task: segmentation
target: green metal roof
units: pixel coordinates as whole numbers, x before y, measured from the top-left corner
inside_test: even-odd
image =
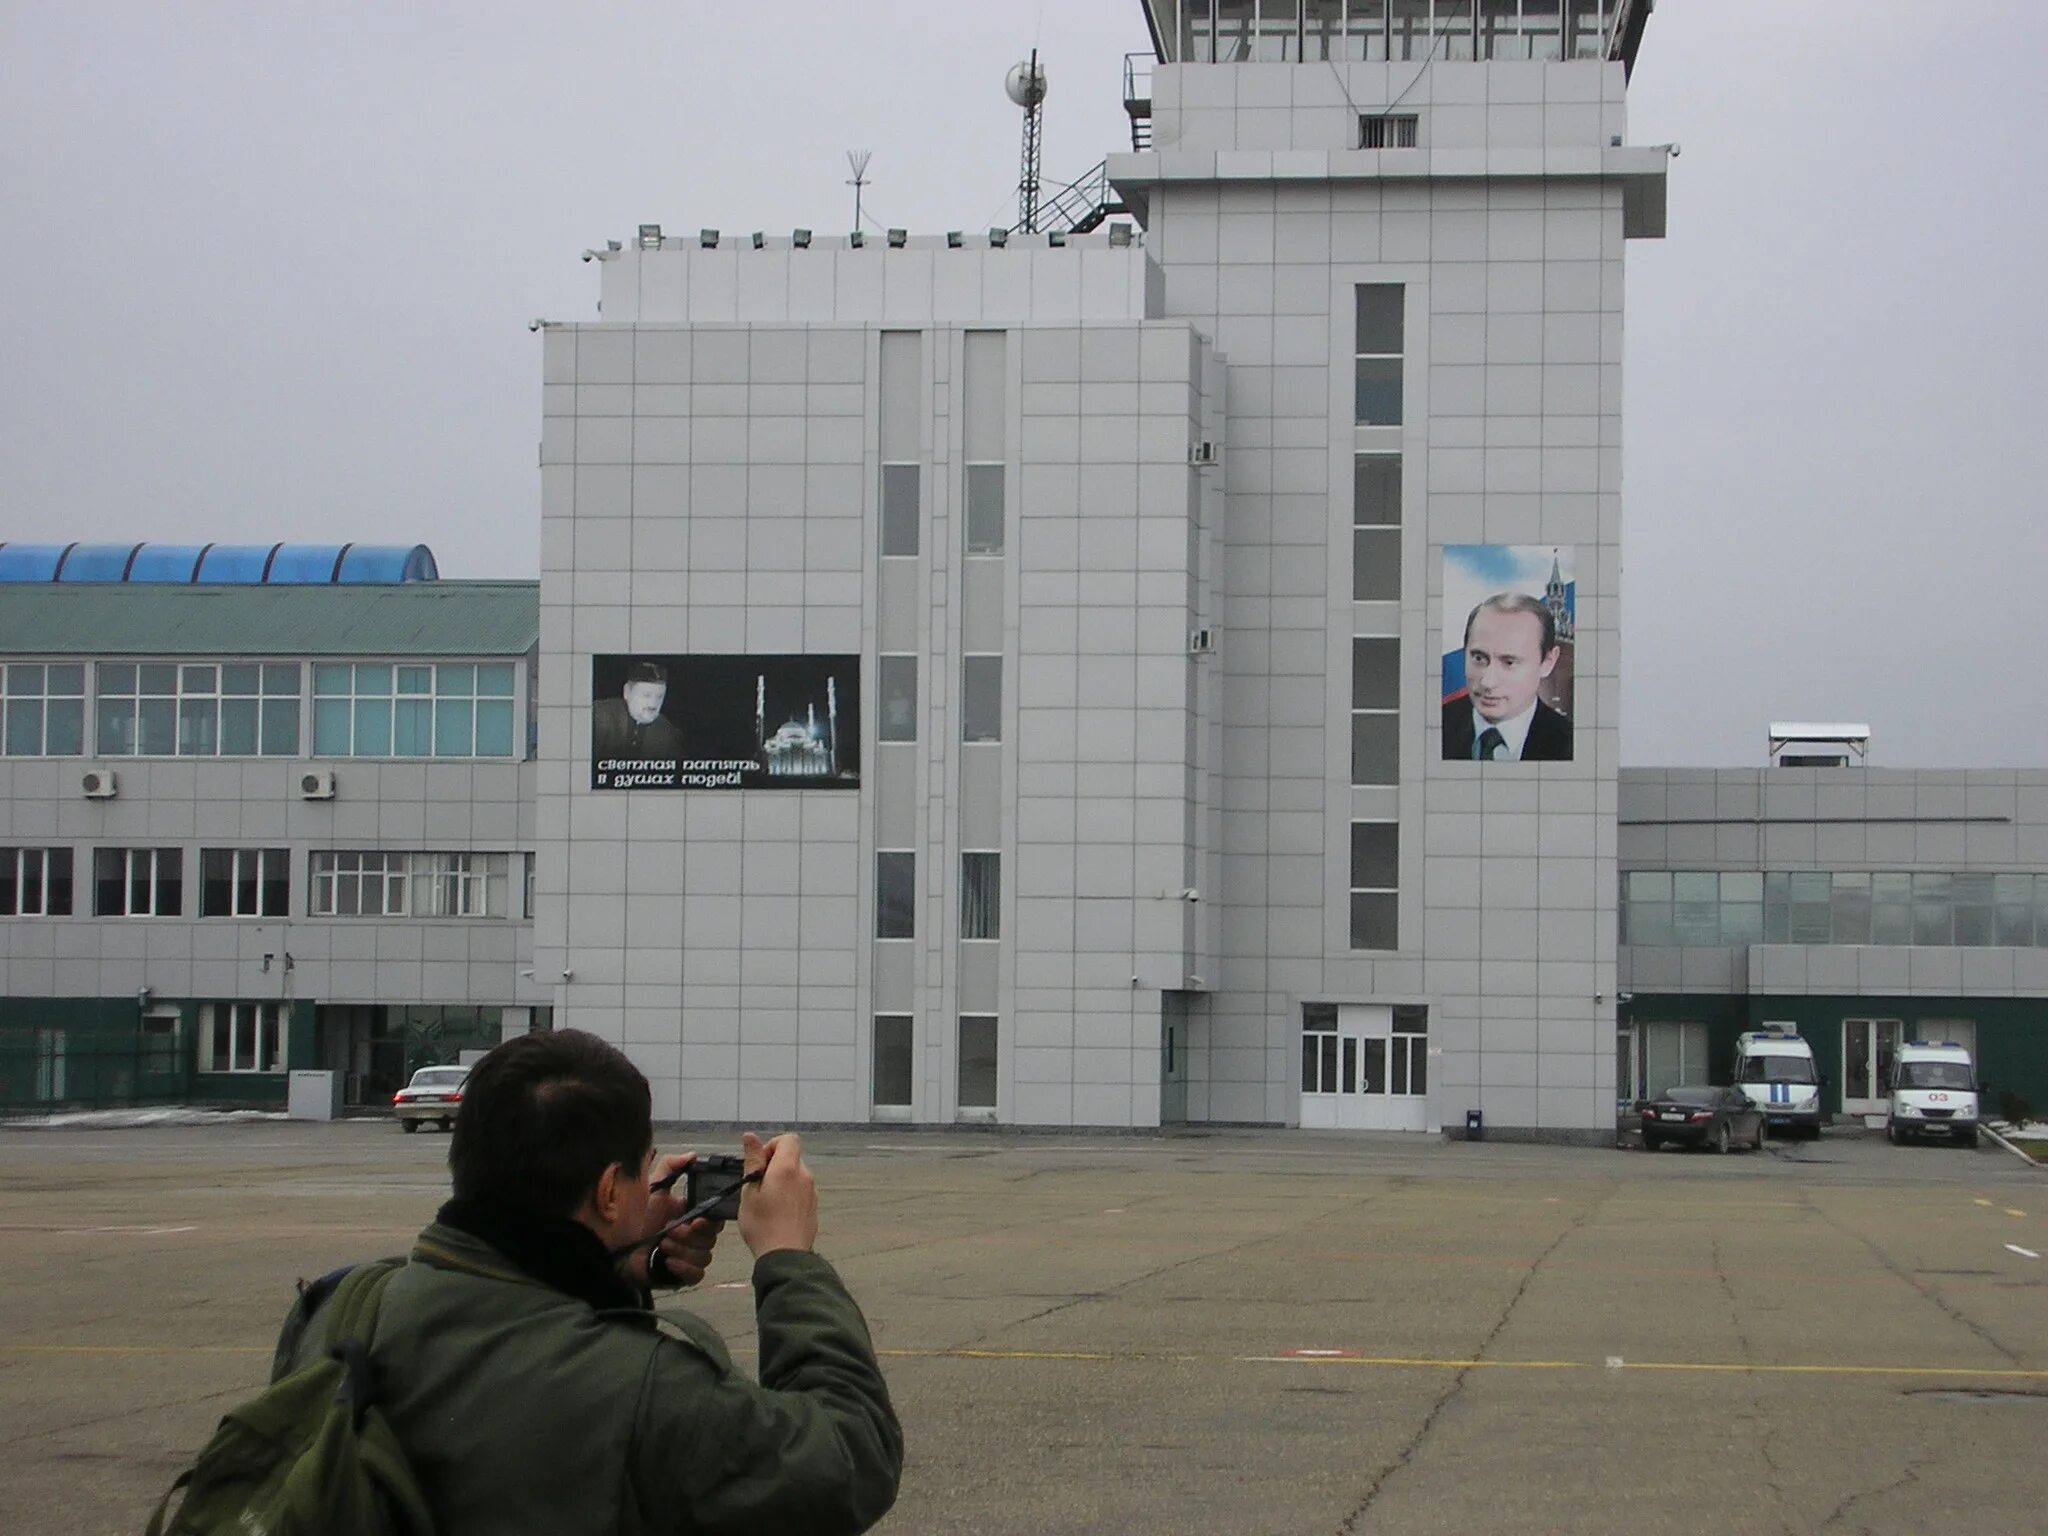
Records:
[[[0,587],[0,655],[167,656],[510,656],[527,654],[538,642],[539,583],[445,581],[373,586],[207,586],[106,584],[12,584]]]

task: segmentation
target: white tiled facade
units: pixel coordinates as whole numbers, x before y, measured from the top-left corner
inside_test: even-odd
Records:
[[[1160,64],[1151,77],[1152,150],[1108,158],[1108,174],[1142,233],[940,241],[643,240],[605,258],[601,323],[550,327],[545,354],[538,972],[569,971],[557,1018],[621,1039],[656,1083],[656,1112],[690,1118],[1150,1125],[1166,1120],[1318,1124],[1304,1091],[1303,1008],[1394,1009],[1427,1021],[1405,1128],[1459,1127],[1477,1109],[1490,1129],[1567,1138],[1611,1135],[1615,1097],[1616,788],[1623,242],[1662,232],[1664,151],[1622,148],[1624,64],[1594,57],[1567,62]],[[864,786],[856,793],[589,790],[590,657],[606,653],[858,652],[863,660]],[[1440,761],[1439,585],[1445,544],[1559,546],[1577,559],[1574,760],[1512,764]],[[1383,600],[1352,600],[1352,462],[1359,451],[1401,455],[1399,581]],[[1351,783],[1352,637],[1399,639],[1398,783]],[[1358,285],[1402,286],[1401,425],[1358,426],[1352,400]],[[1349,847],[1355,820],[1398,826],[1398,936],[1391,948],[1353,949]],[[998,559],[963,553],[962,465],[995,452],[1004,464],[1007,541]],[[909,459],[923,474],[918,557],[881,556],[880,464]],[[958,678],[970,652],[1003,657],[1001,742],[962,742]],[[917,741],[876,740],[876,664],[882,654],[918,657]],[[1000,852],[1000,939],[959,938],[961,852]],[[876,851],[915,852],[916,938],[876,939]],[[911,1103],[876,1106],[876,1016],[912,1020]],[[962,1103],[961,1015],[996,1020],[995,1101]],[[1358,150],[1361,116],[1415,113],[1417,149]],[[984,361],[1001,414],[967,421],[971,355]],[[916,358],[913,389],[889,385],[887,355]]]

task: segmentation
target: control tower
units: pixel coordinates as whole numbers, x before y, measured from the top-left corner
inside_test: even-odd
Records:
[[[1309,1126],[1463,1130],[1465,1123],[1564,1138],[1611,1137],[1615,1094],[1615,827],[1619,642],[1623,257],[1628,239],[1663,235],[1668,147],[1629,147],[1624,102],[1651,0],[1143,0],[1154,48],[1125,69],[1135,151],[1108,156],[1105,175],[1163,272],[1163,310],[1211,338],[1228,374],[1219,660],[1223,675],[1223,961],[1208,1034],[1233,1062],[1259,1047],[1286,1054],[1267,1112]],[[1257,783],[1232,771],[1259,748]],[[1509,650],[1528,680],[1500,682]]]

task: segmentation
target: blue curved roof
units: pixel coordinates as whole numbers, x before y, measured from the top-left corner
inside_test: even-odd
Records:
[[[439,580],[438,564],[427,546],[293,545],[235,545],[105,544],[33,545],[0,541],[0,583],[19,582],[325,585],[385,585]]]

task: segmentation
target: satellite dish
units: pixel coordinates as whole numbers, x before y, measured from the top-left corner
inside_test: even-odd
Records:
[[[1046,72],[1042,66],[1036,63],[1035,59],[1014,64],[1005,77],[1005,91],[1011,101],[1019,107],[1029,110],[1041,104],[1046,96],[1047,88]]]

